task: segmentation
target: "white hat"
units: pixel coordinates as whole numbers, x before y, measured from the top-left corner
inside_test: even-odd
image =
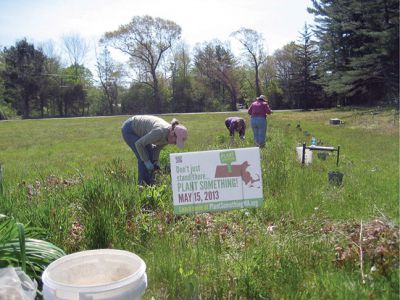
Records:
[[[265,95],[261,95],[256,99],[264,100],[262,101],[267,101],[267,99]]]

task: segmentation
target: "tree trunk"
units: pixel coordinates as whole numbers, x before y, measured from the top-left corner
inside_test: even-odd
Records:
[[[257,97],[261,95],[262,94],[260,86],[259,74],[259,70],[258,65],[256,65],[255,69],[256,73],[255,71],[256,76],[255,74],[256,91],[256,95]]]
[[[155,113],[159,113],[162,112],[162,107],[161,99],[159,91],[158,80],[156,74],[156,70],[154,69],[153,68],[151,73],[153,78],[153,88],[154,104],[154,111]]]
[[[44,118],[44,105],[43,100],[40,96],[40,110],[41,118]]]
[[[23,111],[24,109],[23,114],[24,118],[28,118],[30,115],[29,97],[27,96],[25,96],[24,99],[24,106]]]

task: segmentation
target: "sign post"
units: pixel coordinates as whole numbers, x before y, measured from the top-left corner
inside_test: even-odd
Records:
[[[251,208],[260,207],[263,202],[262,173],[260,163],[260,151],[258,147],[245,148],[181,153],[174,153],[170,155],[174,211],[175,214],[185,214],[228,210],[232,209]]]

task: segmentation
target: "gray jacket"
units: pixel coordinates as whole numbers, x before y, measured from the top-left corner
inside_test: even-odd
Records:
[[[171,125],[166,121],[161,118],[155,116],[147,115],[138,115],[130,118],[132,121],[132,129],[135,134],[141,138],[136,141],[135,145],[140,157],[144,161],[148,161],[149,159],[147,152],[145,149],[146,145],[153,145],[153,160],[158,162],[161,149],[168,144],[168,136]]]

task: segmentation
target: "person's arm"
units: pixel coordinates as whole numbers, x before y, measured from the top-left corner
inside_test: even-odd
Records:
[[[245,127],[242,127],[239,131],[239,137],[243,139],[245,135]]]
[[[161,150],[165,145],[155,145],[157,146],[153,147],[153,163],[158,166],[160,166],[159,162],[159,158]]]
[[[248,110],[248,114],[251,115],[252,113],[252,106],[251,104]]]
[[[230,135],[230,136],[234,136],[234,132],[237,124],[236,123],[235,121],[231,121],[229,129]]]
[[[266,103],[266,114],[272,114],[272,111],[268,103]]]
[[[145,162],[150,160],[150,159],[146,150],[146,145],[149,145],[158,140],[162,137],[163,134],[161,129],[154,129],[136,141],[135,145],[141,160]]]

